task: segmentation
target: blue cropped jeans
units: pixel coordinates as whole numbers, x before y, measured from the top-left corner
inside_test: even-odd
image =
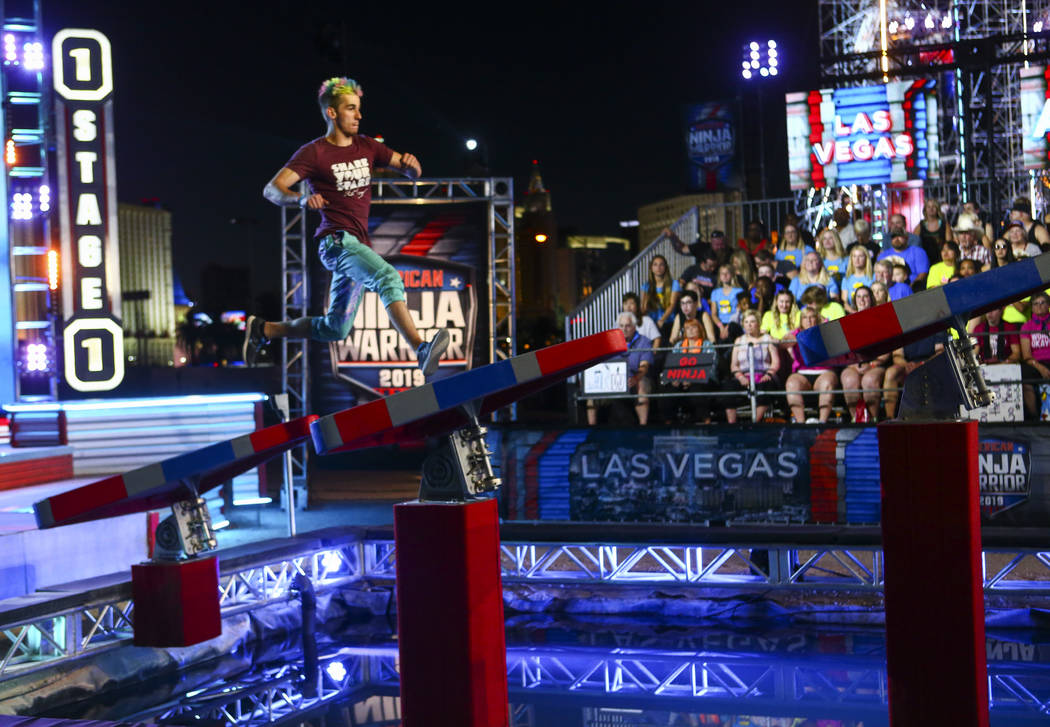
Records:
[[[322,341],[336,341],[345,339],[348,335],[363,294],[366,289],[377,293],[385,307],[395,302],[405,300],[404,285],[396,269],[373,250],[345,230],[321,238],[318,251],[323,266],[332,272],[329,294],[328,310],[324,316],[313,317],[310,322],[311,339]]]

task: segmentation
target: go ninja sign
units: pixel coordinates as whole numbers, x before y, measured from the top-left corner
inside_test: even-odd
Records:
[[[77,391],[110,391],[120,384],[124,376],[123,334],[119,319],[120,301],[112,111],[113,74],[110,44],[104,35],[95,30],[66,29],[57,33],[52,42],[53,76],[56,95],[56,122],[62,252],[63,306],[67,316],[63,336],[65,376],[70,386]]]

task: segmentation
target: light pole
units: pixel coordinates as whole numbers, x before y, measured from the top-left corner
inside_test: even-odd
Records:
[[[752,41],[743,48],[742,75],[745,81],[755,80],[759,81],[777,76],[779,72],[779,53],[776,41],[769,39],[763,47],[758,41]],[[766,199],[766,182],[764,136],[764,116],[762,102],[762,88],[760,84],[756,86],[759,123],[760,181],[761,195],[762,199]]]

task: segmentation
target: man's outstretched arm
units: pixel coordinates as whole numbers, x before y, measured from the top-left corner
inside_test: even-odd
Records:
[[[302,178],[294,171],[286,167],[280,170],[264,188],[263,195],[266,199],[279,206],[293,206],[308,207],[312,209],[320,209],[328,203],[320,194],[296,193],[292,188]]]
[[[394,152],[388,167],[398,171],[410,178],[415,179],[421,176],[421,166],[418,160],[413,154]]]

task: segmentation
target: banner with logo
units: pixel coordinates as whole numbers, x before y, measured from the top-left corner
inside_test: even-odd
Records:
[[[879,450],[875,427],[852,426],[706,427],[686,430],[630,429],[501,430],[493,438],[502,477],[501,503],[506,519],[588,521],[774,523],[878,523],[880,497]],[[1043,427],[993,423],[980,425],[979,458],[980,507],[986,525],[1050,527],[1050,431]],[[932,453],[932,457],[957,457],[955,452]]]
[[[1049,145],[1047,140],[1050,133],[1050,93],[1048,93],[1047,68],[1044,64],[1032,64],[1025,68],[1019,68],[1020,82],[1021,129],[1024,165],[1025,170],[1043,170],[1047,168]]]
[[[691,192],[710,192],[740,186],[739,169],[737,158],[737,143],[738,125],[732,102],[720,101],[687,106],[685,110],[685,137],[688,160],[688,187]]]
[[[373,248],[397,269],[404,285],[407,306],[418,330],[428,340],[440,329],[448,329],[451,343],[435,377],[442,378],[487,362],[487,316],[478,308],[488,302],[485,219],[483,206],[460,205],[413,206],[373,205],[370,217],[370,235]],[[417,365],[416,352],[407,345],[393,325],[377,293],[364,291],[347,339],[316,347],[312,364],[314,412],[326,413],[423,384],[423,376]],[[313,259],[312,305],[318,315],[325,310],[329,274]]]

